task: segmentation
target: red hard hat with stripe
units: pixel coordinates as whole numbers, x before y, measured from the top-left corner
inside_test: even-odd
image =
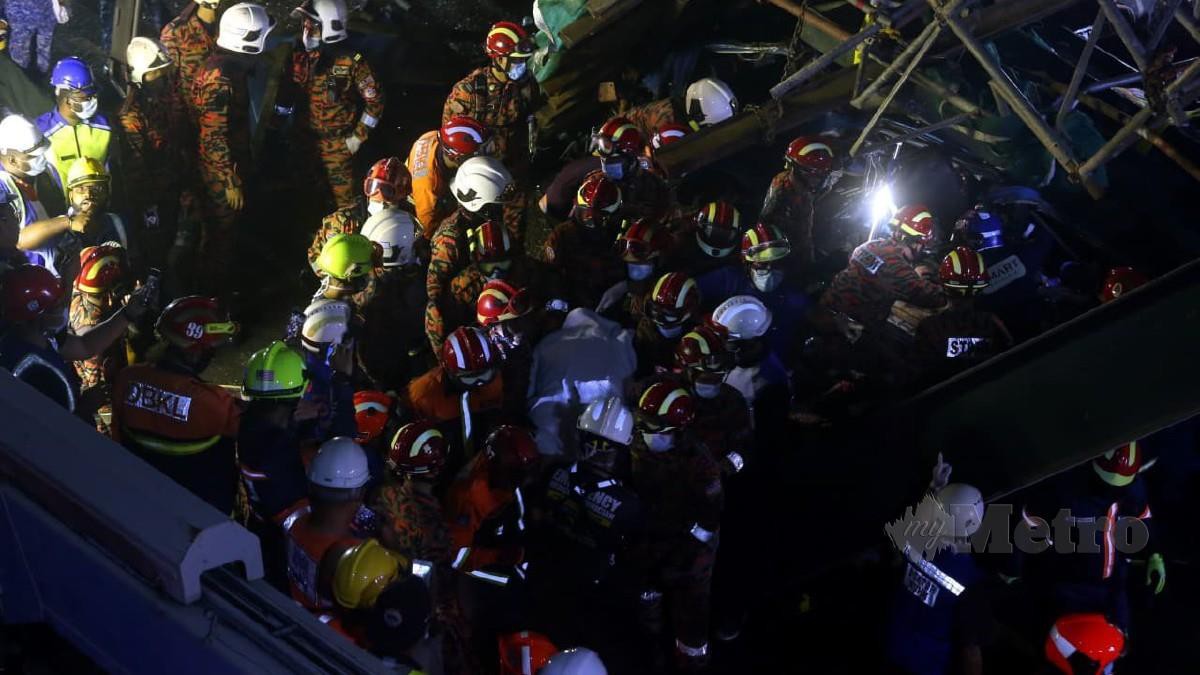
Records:
[[[1106,453],[1092,461],[1093,468],[1099,477],[1107,484],[1118,487],[1124,487],[1133,482],[1137,475],[1143,468],[1145,459],[1136,440]]]
[[[644,427],[659,431],[664,431],[688,426],[694,420],[696,413],[694,401],[687,389],[673,379],[665,377],[660,377],[652,380],[643,390],[638,399],[637,408],[637,418]]]
[[[915,204],[904,206],[898,210],[890,222],[893,233],[893,237],[911,240],[917,240],[927,243],[933,239],[935,228],[935,220],[930,210],[925,205]]]
[[[475,155],[490,137],[490,131],[482,124],[473,118],[465,116],[454,116],[439,128],[439,144],[443,151],[453,157],[465,159]]]
[[[401,427],[392,438],[386,461],[388,467],[393,472],[406,475],[436,475],[444,465],[449,452],[449,446],[445,437],[431,421],[422,420],[407,424]]]
[[[1044,646],[1045,657],[1053,666],[1066,675],[1102,675],[1109,672],[1109,667],[1124,654],[1125,636],[1120,629],[1110,623],[1103,614],[1095,613],[1079,613],[1060,617],[1052,626]]]
[[[64,295],[65,289],[57,276],[46,268],[30,264],[23,264],[13,269],[3,276],[1,285],[3,290],[3,315],[5,320],[13,322],[28,322],[36,319],[56,305]]]
[[[651,140],[652,147],[657,150],[681,140],[691,132],[691,128],[683,124],[673,123],[666,123],[659,127],[655,132]]]
[[[238,332],[238,324],[228,320],[228,315],[220,309],[216,299],[194,295],[180,298],[172,302],[163,310],[156,323],[155,329],[163,339],[170,344],[191,353],[202,353],[229,343]]]
[[[500,635],[498,639],[500,662],[500,675],[531,675],[542,670],[558,651],[557,647],[543,634],[530,631],[522,631],[505,635]]]
[[[376,196],[387,202],[395,204],[408,198],[412,191],[411,186],[412,180],[410,172],[401,160],[397,157],[386,157],[375,162],[371,167],[364,181],[364,195],[369,199]]]
[[[785,235],[776,227],[762,223],[758,223],[743,234],[741,245],[741,254],[744,261],[748,263],[763,263],[777,261],[789,255],[791,251],[790,244]]]
[[[512,244],[507,230],[503,224],[488,220],[470,232],[469,248],[472,259],[478,261],[496,260],[509,257],[512,249]]]
[[[674,272],[662,275],[655,283],[647,299],[647,312],[652,321],[662,326],[672,327],[677,326],[691,319],[699,307],[701,301],[700,292],[696,281],[684,273]]]
[[[80,270],[74,282],[74,287],[83,293],[96,294],[110,290],[124,277],[126,269],[124,248],[114,242],[110,242],[99,246],[85,247],[80,254]]]
[[[355,440],[361,444],[373,441],[381,436],[385,430],[394,401],[393,397],[383,392],[371,390],[365,390],[354,393],[353,399],[357,432]]]
[[[830,172],[833,168],[833,150],[822,138],[803,136],[792,141],[788,146],[785,152],[785,159],[788,164],[807,173],[821,174]]]
[[[446,339],[441,350],[441,364],[448,374],[456,376],[477,374],[495,367],[499,355],[492,346],[481,328],[473,326],[463,326],[455,330]]]
[[[988,285],[989,277],[983,257],[971,248],[963,246],[959,246],[952,250],[943,259],[939,268],[939,275],[941,283],[948,289],[966,295],[973,295]]]
[[[639,128],[625,117],[615,117],[604,123],[593,138],[595,149],[602,157],[617,154],[628,156],[637,156],[643,153],[645,146],[645,140]]]
[[[618,236],[615,247],[624,262],[642,263],[657,259],[666,251],[670,243],[670,237],[659,225],[657,221],[647,218],[641,218],[634,221]]]
[[[705,254],[717,258],[728,256],[736,248],[741,234],[740,213],[733,205],[725,201],[712,201],[700,208],[697,212],[695,218],[697,244]]]
[[[529,301],[528,294],[524,288],[519,289],[503,280],[497,279],[486,282],[476,302],[477,321],[480,325],[486,327],[526,315],[533,309]]]
[[[507,469],[524,471],[533,466],[540,460],[541,456],[536,443],[530,431],[524,428],[512,425],[502,425],[494,430],[484,441],[483,452],[490,462],[494,462]]]
[[[732,364],[732,354],[728,351],[724,338],[716,328],[706,324],[698,326],[683,336],[677,346],[674,356],[676,367],[681,370],[696,369],[711,371],[721,371],[729,369]]]
[[[494,59],[505,57],[528,57],[532,56],[534,49],[533,45],[524,28],[514,22],[502,21],[494,24],[488,32],[485,41],[485,51],[488,57]]]
[[[618,185],[600,171],[593,171],[587,175],[577,191],[572,214],[575,220],[586,227],[593,228],[602,227],[605,221],[615,216],[620,210],[623,204],[622,193]]]

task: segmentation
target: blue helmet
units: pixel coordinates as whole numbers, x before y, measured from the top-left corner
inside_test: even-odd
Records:
[[[72,56],[59,60],[53,68],[50,81],[57,91],[60,88],[80,90],[90,93],[95,91],[95,82],[90,69],[84,61],[77,57]]]
[[[982,207],[975,207],[967,212],[957,221],[955,229],[964,234],[970,243],[970,246],[979,252],[1004,246],[1003,233],[1003,220],[999,214],[989,211]]]

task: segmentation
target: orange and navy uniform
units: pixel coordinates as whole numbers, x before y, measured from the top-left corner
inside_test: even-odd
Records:
[[[205,62],[216,48],[216,26],[204,23],[197,14],[197,6],[193,3],[188,3],[179,16],[171,20],[161,31],[160,40],[173,63],[177,64],[178,72],[178,88],[184,99],[188,97],[192,85]]]
[[[412,192],[410,198],[414,206],[416,219],[421,226],[425,237],[431,238],[437,225],[454,211],[456,203],[449,189],[449,176],[439,157],[439,130],[432,130],[422,135],[413,143],[406,161],[406,165],[412,177]]]
[[[442,422],[460,419],[462,413],[461,394],[450,389],[444,369],[440,366],[435,366],[423,375],[412,380],[405,391],[405,407],[412,411],[416,418]],[[469,409],[473,412],[487,412],[500,410],[504,402],[504,387],[502,374],[497,372],[495,378],[484,386],[471,390],[468,399]]]
[[[503,585],[519,570],[523,571],[524,551],[519,540],[525,528],[525,512],[524,497],[520,489],[510,490],[492,488],[490,484],[490,460],[482,453],[474,458],[465,475],[451,484],[445,499],[447,521],[454,551],[453,568],[472,577]]]
[[[282,514],[280,524],[285,533],[286,545],[287,574],[292,598],[311,611],[326,614],[334,609],[334,602],[322,587],[322,564],[326,555],[332,547],[339,544],[348,547],[358,544],[359,540],[351,536],[349,531],[334,533],[317,530],[311,526],[311,506],[308,500],[304,499]]]

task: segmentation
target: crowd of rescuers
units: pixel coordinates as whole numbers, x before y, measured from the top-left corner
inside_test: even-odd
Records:
[[[1130,267],[1091,277],[1076,269],[1044,274],[1050,235],[984,203],[943,225],[921,204],[905,204],[829,278],[817,279],[814,206],[838,178],[837,138],[811,134],[790,142],[756,219],[721,199],[681,205],[656,153],[739,112],[730,86],[706,76],[684,94],[635,107],[594,127],[588,154],[565,163],[534,201],[553,226],[540,248],[526,246],[525,215],[531,169],[524,133],[541,94],[529,68],[534,45],[523,26],[502,20],[483,39],[487,62],[452,86],[439,119],[402,154],[380,156],[360,181],[353,161],[379,124],[389,100],[367,59],[348,44],[348,12],[343,0],[309,0],[292,12],[301,24],[274,108],[336,205],[316,230],[304,262],[320,282],[310,305],[246,362],[240,396],[202,377],[218,351],[239,338],[227,305],[239,291],[229,275],[246,206],[255,202],[246,80],[276,22],[261,5],[197,0],[153,37],[135,37],[127,47],[130,93],[118,111],[100,111],[97,78],[79,57],[58,60],[50,74],[55,107],[34,119],[10,113],[0,121],[0,206],[3,316],[0,365],[261,537],[270,581],[340,634],[388,661],[432,673],[604,674],[636,643],[653,656],[630,672],[706,670],[716,642],[737,640],[762,582],[753,571],[760,493],[769,482],[776,439],[792,425],[829,425],[864,397],[915,390],[981,363],[1063,317],[1041,300],[1049,289],[1070,297],[1075,314],[1118,297],[1147,281]],[[908,673],[976,672],[989,615],[974,590],[984,575],[971,554],[951,550],[932,560],[908,558],[888,645],[888,660]],[[1048,662],[1065,673],[1099,673],[1121,655],[1130,617],[1124,595],[1132,567],[1109,552],[1037,575],[1061,600],[1042,628]],[[1027,518],[1049,517],[1066,500],[1084,510],[1149,518],[1137,442],[1100,457]],[[959,514],[956,537],[969,537],[982,515],[982,498],[940,464],[930,489]],[[28,29],[11,0],[0,43],[19,32],[28,64]],[[1155,553],[1145,563],[1145,583],[1160,593],[1166,580],[1162,556]]]

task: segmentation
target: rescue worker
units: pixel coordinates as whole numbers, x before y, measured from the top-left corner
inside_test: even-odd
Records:
[[[308,468],[308,498],[300,501],[284,512],[281,525],[284,532],[288,576],[292,598],[321,618],[333,616],[332,583],[338,557],[343,550],[359,543],[353,525],[360,512],[370,476],[366,452],[349,437],[335,437],[323,443]]]
[[[662,99],[628,110],[624,115],[639,128],[644,138],[651,138],[661,130],[683,125],[693,131],[717,124],[733,116],[738,110],[738,102],[732,90],[726,83],[714,78],[703,78],[690,84],[682,100],[672,97]]]
[[[65,278],[74,279],[78,273],[81,253],[84,248],[112,241],[125,248],[127,256],[131,255],[130,240],[123,221],[118,215],[107,211],[110,193],[110,176],[98,161],[90,158],[81,158],[72,164],[66,178],[70,207],[64,217],[32,223],[21,231],[17,246],[36,258],[37,262]]]
[[[357,433],[354,440],[366,449],[369,455],[374,454],[380,454],[376,442],[383,438],[396,400],[386,393],[378,390],[363,390],[354,393],[353,400]]]
[[[464,438],[471,442],[470,428],[479,425],[471,421],[472,413],[497,412],[505,404],[504,393],[503,378],[499,371],[500,353],[491,345],[482,329],[474,326],[464,326],[455,330],[447,337],[441,350],[439,364],[409,383],[406,389],[403,407],[419,419],[429,419],[440,423],[459,419],[464,427]]]
[[[555,226],[543,244],[543,260],[559,272],[564,281],[570,307],[595,307],[604,291],[623,279],[624,271],[620,258],[612,253],[611,243],[619,231],[623,201],[619,185],[600,172],[593,172],[586,177],[576,193],[569,218]]]
[[[80,253],[79,271],[73,283],[68,319],[68,328],[74,335],[82,335],[104,322],[120,310],[121,300],[126,290],[128,267],[122,247],[112,242],[87,248]],[[122,341],[118,341],[99,356],[73,363],[81,384],[81,399],[80,414],[85,419],[95,419],[97,429],[106,434],[112,413],[111,386],[118,371],[126,365],[126,352]]]
[[[923,248],[933,239],[934,221],[932,214],[919,204],[900,208],[891,221],[893,231],[890,239],[875,239],[858,246],[850,256],[848,267],[837,274],[821,299],[822,307],[846,315],[864,325],[866,331],[880,332],[895,301],[902,300],[917,307],[938,308],[945,305],[947,299],[940,285],[919,276],[914,268],[914,261]]]
[[[478,154],[488,154],[491,150],[491,131],[473,118],[462,116],[455,116],[446,121],[440,128],[425,133],[414,142],[405,164],[412,176],[412,188],[411,199],[416,219],[421,226],[424,238],[431,238],[437,226],[454,211],[456,204],[450,190],[451,178],[463,162]]]
[[[441,501],[434,491],[450,452],[449,442],[432,421],[420,420],[403,425],[392,438],[386,461],[392,480],[382,486],[373,503],[382,520],[380,536],[382,543],[410,560],[414,575],[428,583],[438,626],[444,631],[442,653],[449,673],[462,674],[479,672],[475,657],[467,648],[469,633],[458,602],[456,581],[452,567],[452,545]]]
[[[673,122],[669,122],[658,127],[653,133],[651,137],[651,144],[652,154],[656,154],[662,149],[687,137],[693,130],[689,125]]]
[[[208,265],[233,271],[234,228],[245,203],[247,178],[251,169],[248,88],[248,73],[255,56],[262,53],[267,36],[276,24],[262,6],[251,3],[238,3],[222,12],[215,49],[197,70],[190,88],[188,100],[196,118],[199,137],[198,154],[205,215],[200,256]],[[231,273],[210,276],[212,291],[228,295],[235,290]]]
[[[784,154],[785,168],[772,179],[759,216],[760,222],[777,227],[791,240],[799,255],[798,263],[808,272],[815,259],[813,224],[815,202],[831,188],[834,180],[834,153],[829,144],[819,137],[802,136],[790,142]]]
[[[781,437],[770,435],[786,417],[787,406],[791,398],[791,380],[788,369],[780,355],[775,352],[766,338],[774,321],[774,313],[756,296],[738,295],[728,299],[713,310],[709,323],[718,329],[734,359],[734,367],[724,381],[739,391],[750,406],[759,438],[767,439]]]
[[[540,673],[558,649],[545,634],[524,630],[517,632],[498,636],[499,675],[523,675],[527,673]]]
[[[1134,441],[1105,453],[1088,464],[1056,476],[1033,493],[1022,510],[1022,517],[1035,536],[1043,535],[1052,544],[1068,535],[1071,541],[1090,542],[1078,547],[1072,555],[1060,555],[1053,552],[1029,556],[1024,562],[1038,598],[1043,598],[1054,616],[1065,612],[1100,612],[1111,618],[1117,627],[1128,632],[1131,618],[1129,592],[1131,566],[1129,558],[1116,548],[1117,540],[1112,533],[1122,519],[1137,519],[1148,529],[1149,540],[1138,557],[1145,560],[1144,570],[1133,583],[1142,582],[1148,593],[1159,595],[1166,586],[1166,571],[1164,557],[1156,551],[1146,484],[1139,473],[1149,465],[1138,442]]]
[[[178,85],[179,72],[163,45],[149,38],[135,36],[125,50],[132,85],[118,115],[122,134],[122,169],[127,188],[124,192],[125,200],[141,228],[144,261],[147,266],[164,269],[172,276],[167,288],[177,288],[183,283],[176,266],[186,263],[186,251],[194,235],[188,227],[177,230],[183,220],[192,226],[198,215],[195,190],[194,161],[190,151],[194,135]]]
[[[638,219],[627,226],[617,240],[615,250],[625,265],[627,277],[605,291],[597,306],[597,311],[629,328],[636,328],[638,321],[645,315],[645,295],[651,290],[659,265],[671,249],[672,239],[660,223],[646,219]]]
[[[699,280],[707,273],[730,266],[739,259],[734,254],[742,237],[742,230],[739,211],[728,201],[712,201],[700,207],[686,229],[680,233],[681,243],[669,264],[672,268],[682,271]],[[689,245],[688,239],[694,240],[695,246]]]
[[[904,567],[902,582],[894,595],[886,643],[888,661],[903,672],[915,675],[947,675],[951,673],[984,673],[982,647],[987,645],[994,629],[989,600],[989,574],[970,551],[970,537],[979,530],[984,516],[984,502],[978,489],[967,484],[951,483],[932,487],[937,501],[951,519],[945,547],[928,560],[921,551],[902,550]]]
[[[635,331],[635,349],[638,355],[639,374],[644,376],[654,372],[656,368],[666,369],[671,367],[679,339],[694,320],[701,303],[701,294],[695,280],[680,272],[670,272],[659,277],[648,292],[644,302],[645,313],[638,319]]]
[[[916,352],[924,374],[923,381],[930,383],[944,379],[984,361],[1010,347],[1013,341],[1004,325],[997,316],[974,308],[974,299],[988,284],[988,272],[982,256],[969,248],[961,246],[951,251],[940,263],[939,276],[950,304],[948,309],[922,320],[916,328]]]
[[[431,672],[421,664],[426,659],[435,662],[424,654],[417,653],[428,641],[433,610],[429,589],[423,580],[415,576],[409,576],[396,580],[382,592],[368,615],[365,628],[366,648],[380,659],[386,668],[398,670],[397,665],[411,668],[413,672]]]
[[[292,12],[301,19],[301,34],[292,55],[289,75],[276,110],[294,111],[301,144],[315,151],[324,170],[337,208],[347,208],[355,202],[353,157],[382,119],[386,98],[369,64],[361,53],[342,44],[349,36],[348,27],[349,13],[343,0],[308,0]]]
[[[354,234],[359,232],[367,219],[386,210],[408,210],[405,201],[411,193],[411,176],[397,157],[386,157],[375,162],[369,170],[363,184],[363,195],[366,200],[358,199],[350,206],[338,208],[323,219],[308,250],[309,263],[316,269],[316,261],[327,241],[338,234]]]
[[[412,319],[423,314],[427,303],[423,265],[428,256],[427,242],[419,237],[417,225],[409,214],[397,209],[389,209],[368,218],[361,232],[383,252],[361,301],[356,301],[363,323],[356,352],[360,374],[377,388],[384,390],[399,390],[412,378],[424,372],[431,357],[422,324]]]
[[[1045,659],[1064,675],[1092,675],[1113,672],[1113,666],[1125,652],[1126,641],[1125,634],[1120,628],[1111,624],[1102,613],[1074,613],[1059,617],[1054,623],[1047,636],[1044,647]]]
[[[303,357],[280,340],[250,355],[245,366],[241,390],[247,402],[238,430],[238,465],[249,508],[247,527],[261,539],[268,580],[282,590],[286,587],[286,561],[282,558],[283,547],[282,532],[277,525],[286,509],[306,495],[307,479],[301,459],[299,425],[316,417],[318,403],[301,399],[308,386],[308,378]]]
[[[592,155],[573,160],[562,168],[547,188],[540,204],[543,211],[556,220],[567,219],[576,201],[578,190],[590,174],[598,171],[620,186],[623,200],[622,211],[629,217],[661,218],[665,216],[670,206],[670,192],[664,180],[652,170],[652,165],[646,154],[645,138],[635,125],[626,118],[618,117],[609,120],[592,135],[591,142]]]
[[[0,214],[0,225],[3,229],[3,246],[7,255],[16,249],[22,249],[24,259],[31,264],[45,265],[45,256],[20,245],[21,233],[28,229],[34,233],[47,230],[55,232],[71,225],[66,215],[50,217],[51,213],[66,213],[66,207],[56,170],[49,164],[47,153],[49,146],[37,126],[18,115],[9,115],[0,120]]]
[[[309,443],[319,443],[335,435],[353,436],[356,432],[353,407],[355,347],[354,333],[358,328],[354,323],[354,312],[349,303],[340,300],[317,299],[306,308],[300,337],[304,350],[306,368],[310,384],[303,397],[318,404],[320,412],[312,421],[303,426],[301,431],[307,451]]]
[[[656,376],[640,388],[635,411],[635,434],[632,449],[632,477],[635,490],[644,499],[648,516],[645,545],[639,555],[644,580],[639,599],[642,626],[654,635],[662,631],[663,593],[670,593],[671,626],[676,664],[683,670],[701,670],[708,662],[709,605],[713,563],[717,553],[723,496],[720,467],[710,455],[700,451],[686,434],[696,414],[693,397],[671,377]]]
[[[239,329],[219,308],[216,300],[199,296],[187,296],[171,302],[158,317],[155,329],[167,346],[164,355],[155,363],[136,364],[121,370],[113,387],[113,437],[152,466],[224,514],[232,514],[237,491],[238,476],[235,455],[235,442],[238,435],[241,411],[236,399],[221,387],[201,380],[200,376],[211,362],[218,348],[230,342]]]
[[[399,579],[409,561],[379,544],[379,540],[371,538],[345,549],[337,558],[332,581],[332,596],[338,610],[328,625],[332,628],[360,646],[365,646],[367,642],[365,633],[368,610],[374,607],[378,598],[386,588]]]
[[[524,165],[528,159],[518,146],[537,95],[537,83],[528,71],[528,62],[534,51],[534,44],[520,25],[502,20],[492,26],[486,36],[484,47],[489,63],[476,69],[454,85],[444,104],[441,121],[443,126],[456,116],[470,117],[491,130],[493,147],[492,155],[509,166]]]
[[[506,401],[522,402],[529,391],[534,346],[542,334],[542,327],[538,325],[538,319],[527,287],[516,287],[501,279],[494,279],[485,284],[476,302],[476,320],[479,326],[486,330],[490,342],[500,352],[501,358],[500,372],[504,385]]]
[[[428,301],[425,318],[425,329],[432,350],[436,354],[441,348],[447,332],[442,314],[443,306],[450,292],[450,283],[456,274],[469,263],[469,230],[497,217],[513,177],[497,159],[477,156],[464,162],[451,184],[451,190],[459,204],[458,209],[439,225],[431,241],[431,258],[426,277],[426,289]]]
[[[193,0],[185,4],[180,14],[165,25],[160,32],[159,39],[167,51],[170,61],[178,66],[178,78],[176,83],[182,100],[190,106],[192,88],[210,55],[216,51],[216,39],[218,30],[217,11],[221,0]],[[192,122],[196,121],[199,111],[192,109]]]
[[[11,29],[11,45],[8,49],[9,54],[14,62],[23,70],[28,69],[32,63],[38,72],[43,74],[50,70],[50,56],[53,37],[58,24],[65,23],[69,16],[64,7],[45,0],[6,0],[5,11],[7,19],[12,22],[11,28],[6,21],[4,27],[6,34]],[[0,44],[9,42],[8,35],[5,35]]]
[[[0,367],[6,368],[16,378],[23,381],[68,411],[74,412],[80,397],[79,381],[69,363],[94,357],[104,352],[122,337],[132,321],[138,321],[155,299],[147,290],[134,293],[122,309],[81,336],[62,332],[66,325],[66,315],[63,304],[66,288],[52,272],[40,266],[22,264],[8,271],[0,280],[4,329],[0,339]]]
[[[98,112],[99,101],[97,87],[90,69],[84,61],[77,57],[72,56],[60,60],[54,67],[50,81],[55,93],[55,108],[37,117],[36,124],[50,144],[49,159],[54,165],[59,176],[65,177],[71,165],[79,158],[90,158],[107,167],[113,131],[106,117]],[[67,186],[62,186],[65,195]]]
[[[315,268],[322,283],[313,299],[327,299],[349,302],[368,287],[370,280],[370,274],[376,264],[376,250],[372,241],[362,234],[337,234],[327,240],[315,262]]]

